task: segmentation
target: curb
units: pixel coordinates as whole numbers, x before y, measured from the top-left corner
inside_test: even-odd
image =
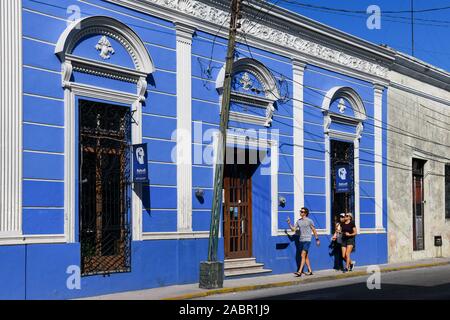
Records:
[[[190,294],[186,294],[162,299],[163,300],[187,300],[197,298],[201,298],[216,295],[230,293],[243,292],[271,288],[292,286],[304,283],[311,283],[332,280],[336,280],[368,275],[367,271],[355,271],[348,273],[343,273],[335,275],[324,276],[315,278],[306,278],[301,280],[297,280],[280,282],[276,282],[263,284],[234,287],[215,289],[202,292],[198,292]],[[381,268],[381,273],[385,273],[390,272],[424,268],[441,266],[450,264],[450,261],[445,261],[443,262],[429,263],[392,267]]]

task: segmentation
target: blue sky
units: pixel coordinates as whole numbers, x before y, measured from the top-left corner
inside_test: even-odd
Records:
[[[383,13],[383,11],[395,11],[410,10],[410,0],[347,0],[343,1],[331,0],[268,0],[271,2],[295,12],[343,31],[377,44],[384,44],[411,55],[411,24],[410,13],[399,14],[395,13]],[[415,20],[415,56],[418,58],[445,70],[450,71],[450,9],[415,14],[415,18],[423,20]],[[381,29],[369,30],[366,25],[366,21],[369,15],[358,13],[334,12],[322,9],[302,7],[288,2],[294,2],[324,7],[360,11],[366,11],[370,5],[378,5],[381,9]],[[445,7],[450,6],[450,0],[414,0],[414,10]],[[425,20],[436,20],[434,22]]]

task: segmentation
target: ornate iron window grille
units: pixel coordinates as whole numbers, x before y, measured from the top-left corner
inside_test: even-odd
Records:
[[[88,275],[105,274],[131,271],[131,230],[130,226],[131,190],[131,163],[130,159],[131,115],[129,108],[81,100],[79,110],[80,114],[79,143],[79,213],[79,238],[81,246],[81,267],[82,275]]]

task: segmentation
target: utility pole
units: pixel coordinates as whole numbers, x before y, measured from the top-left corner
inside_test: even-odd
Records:
[[[411,0],[411,27],[412,45],[412,55],[413,57],[415,53],[414,46],[415,46],[414,39],[414,0]]]
[[[218,243],[218,238],[220,219],[220,214],[222,206],[222,198],[224,163],[226,144],[226,135],[228,126],[230,102],[231,86],[237,30],[240,26],[239,22],[241,5],[242,0],[232,0],[231,7],[231,16],[225,70],[225,74],[223,86],[220,124],[219,135],[217,141],[217,148],[214,187],[210,232],[208,250],[208,260],[200,263],[200,276],[199,287],[206,289],[219,288],[223,287],[224,269],[223,262],[217,261]]]

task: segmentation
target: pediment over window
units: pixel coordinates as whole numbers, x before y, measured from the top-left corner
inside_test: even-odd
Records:
[[[267,127],[271,125],[273,115],[276,101],[280,99],[279,91],[274,78],[270,71],[261,63],[255,59],[245,58],[234,61],[233,68],[232,89],[231,93],[230,120],[260,125]],[[216,89],[222,94],[225,71],[223,67],[218,76],[216,83]]]
[[[81,19],[72,23],[61,35],[55,49],[55,53],[62,62],[63,76],[63,87],[70,87],[74,71],[78,72],[137,84],[139,98],[143,101],[147,85],[147,76],[154,72],[154,65],[143,42],[136,33],[123,23],[113,18],[102,16],[94,16]]]
[[[358,93],[353,89],[349,87],[334,87],[327,92],[323,101],[322,108],[324,115],[324,123],[325,133],[331,133],[357,138],[361,136],[363,128],[363,123],[367,118],[364,104]]]

